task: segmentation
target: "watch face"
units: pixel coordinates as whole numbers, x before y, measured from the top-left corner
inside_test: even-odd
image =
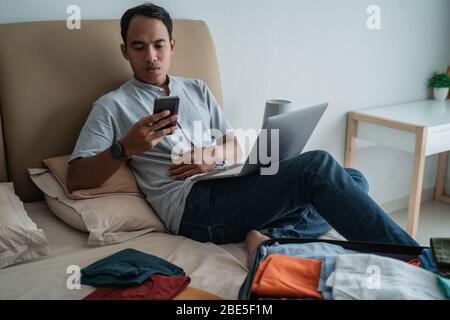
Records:
[[[121,145],[117,142],[115,142],[111,147],[111,151],[113,158],[118,159],[122,156],[122,150]]]

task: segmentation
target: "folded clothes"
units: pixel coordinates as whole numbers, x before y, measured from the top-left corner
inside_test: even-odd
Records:
[[[430,241],[434,259],[437,266],[439,274],[445,277],[450,277],[450,238],[431,238]]]
[[[191,287],[187,287],[176,296],[172,299],[175,300],[224,300],[224,299],[218,296],[206,291],[196,288]]]
[[[84,300],[171,300],[184,290],[190,282],[190,278],[186,276],[171,276],[153,275],[150,279],[138,286],[126,288],[99,288],[83,299]]]
[[[317,291],[317,286],[319,281],[321,268],[321,261],[316,259],[309,259],[297,258],[279,254],[272,254],[265,259],[260,265],[256,271],[254,280],[252,286],[252,292],[258,295],[272,297],[289,297],[308,298],[323,299],[322,294]]]
[[[282,244],[276,243],[268,247],[261,247],[263,257],[276,253],[299,258],[308,258],[321,260],[322,264],[321,265],[320,279],[317,288],[318,291],[322,293],[324,299],[330,300],[332,297],[331,289],[326,286],[326,281],[331,274],[335,269],[335,262],[337,254],[343,254],[358,253],[354,251],[345,249],[341,246],[322,242],[310,242],[312,243],[294,244]]]
[[[327,285],[332,287],[333,299],[380,300],[420,299],[429,300],[435,300],[446,299],[438,287],[437,275],[433,273],[405,262],[390,258],[367,254],[345,255],[339,255],[336,259],[336,269],[327,281]]]
[[[416,258],[409,260],[408,263],[417,267],[420,267],[421,266],[421,262],[419,258]]]
[[[155,274],[170,276],[184,276],[185,272],[179,267],[161,258],[138,251],[134,249],[126,249],[98,261],[86,267],[81,270],[82,275],[81,280],[82,284],[98,287],[118,287],[137,286],[145,281]]]

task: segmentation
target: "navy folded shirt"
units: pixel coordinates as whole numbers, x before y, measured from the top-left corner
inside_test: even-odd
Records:
[[[165,260],[155,256],[144,253],[134,249],[126,249],[98,261],[82,269],[81,284],[88,285],[95,287],[118,287],[137,286],[145,281],[155,274],[170,276],[185,276],[184,270],[177,266]]]

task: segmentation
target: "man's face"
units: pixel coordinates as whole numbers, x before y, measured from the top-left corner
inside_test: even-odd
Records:
[[[163,22],[157,19],[145,17],[146,16],[137,15],[132,18],[129,25],[126,45],[121,45],[122,52],[124,56],[130,63],[134,73],[139,80],[155,85],[161,85],[165,84],[167,75],[171,62],[171,57],[175,44],[174,40],[170,41],[168,31]]]

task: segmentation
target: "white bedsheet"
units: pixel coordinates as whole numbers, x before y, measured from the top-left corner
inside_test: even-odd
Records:
[[[191,279],[190,286],[207,291],[225,299],[237,299],[239,289],[243,282],[248,272],[246,264],[247,254],[243,243],[222,245],[218,246],[211,243],[200,243],[184,237],[163,233],[150,233],[123,243],[101,247],[86,247],[88,234],[73,229],[65,224],[50,212],[45,202],[25,203],[25,208],[31,218],[46,234],[50,248],[50,255],[36,260],[8,267],[0,271],[0,299],[81,299],[96,289],[83,285],[78,289],[69,290],[66,285],[67,280],[70,274],[65,273],[69,265],[76,265],[82,268],[100,259],[127,248],[133,248],[165,259],[181,267]],[[333,230],[322,238],[335,239],[343,239]]]
[[[77,265],[82,268],[100,259],[126,248],[132,248],[161,257],[175,264],[184,269],[187,275],[191,277],[190,287],[202,289],[226,299],[237,299],[238,291],[248,272],[245,263],[247,255],[243,244],[231,244],[218,246],[210,243],[200,243],[184,237],[161,233],[150,233],[123,243],[102,247],[87,247],[86,243],[88,235],[73,229],[66,225],[52,214],[44,202],[37,202],[24,205],[31,219],[46,233],[50,248],[50,255],[41,259],[13,266],[0,270],[0,299],[81,299],[96,289],[82,284],[81,289],[68,290],[66,286],[66,280],[71,275],[66,273],[67,267],[71,265]]]

